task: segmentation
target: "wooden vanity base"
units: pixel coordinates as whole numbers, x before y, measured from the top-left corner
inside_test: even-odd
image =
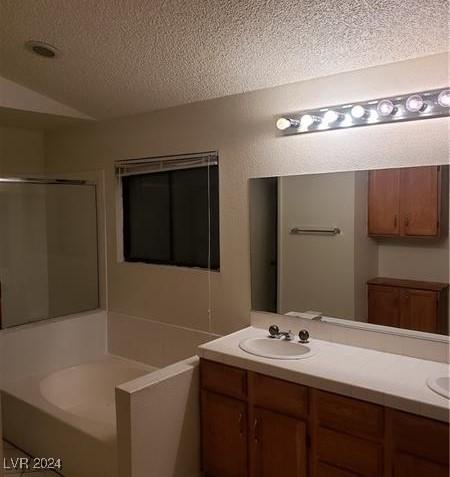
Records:
[[[449,477],[449,428],[448,424],[363,401],[327,392],[202,359],[201,372],[202,463],[205,475],[211,477]]]

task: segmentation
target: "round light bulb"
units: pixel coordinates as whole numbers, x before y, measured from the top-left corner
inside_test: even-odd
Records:
[[[441,91],[438,97],[438,104],[443,107],[450,107],[450,89],[446,89],[446,90]]]
[[[311,115],[310,114],[307,114],[303,115],[300,121],[300,123],[303,128],[307,128],[316,122],[315,118]]]
[[[281,130],[285,130],[291,127],[291,123],[289,119],[282,117],[277,120],[276,125],[277,129]]]
[[[421,112],[425,110],[427,106],[423,99],[420,95],[416,94],[416,95],[409,96],[406,101],[406,108],[409,112],[418,113],[416,112]]]
[[[377,106],[377,111],[380,116],[385,117],[395,114],[397,108],[396,108],[391,100],[385,99],[379,102]]]
[[[343,115],[333,110],[330,110],[326,111],[323,117],[324,121],[328,123],[332,123],[337,121],[343,118]]]
[[[367,111],[366,110],[363,106],[359,105],[356,105],[352,107],[351,112],[352,117],[356,119],[361,119],[367,115]]]

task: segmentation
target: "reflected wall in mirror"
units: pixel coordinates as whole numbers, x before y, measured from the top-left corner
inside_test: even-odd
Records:
[[[448,334],[449,311],[449,166],[430,166],[250,179],[250,209],[252,293],[252,310],[311,317],[324,316],[433,333]]]

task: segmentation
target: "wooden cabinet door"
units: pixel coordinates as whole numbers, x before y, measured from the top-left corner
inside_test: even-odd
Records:
[[[400,169],[391,169],[389,170],[381,170],[369,171],[368,221],[368,231],[369,235],[396,236],[400,234],[399,218],[400,208]]]
[[[374,285],[368,285],[368,322],[370,323],[388,326],[397,327],[400,325],[399,288],[395,287]]]
[[[246,403],[211,392],[203,390],[201,394],[202,416],[202,450],[203,470],[206,476],[217,477],[244,477],[248,476],[247,453],[247,422]]]
[[[422,167],[405,168],[401,170],[400,203],[400,207],[402,218],[401,230],[403,236],[439,236],[439,185],[440,177],[439,166],[426,166]]]
[[[251,477],[306,477],[307,471],[306,430],[306,425],[303,421],[274,412],[258,408],[253,408],[252,417],[251,442],[250,446],[251,452]]]
[[[449,477],[449,467],[444,465],[438,464],[412,455],[401,453],[396,453],[393,457],[393,477]]]
[[[400,328],[409,329],[434,333],[438,333],[438,309],[437,292],[426,290],[405,289],[400,291]]]
[[[359,477],[358,475],[336,467],[323,463],[319,463],[317,467],[317,477]]]

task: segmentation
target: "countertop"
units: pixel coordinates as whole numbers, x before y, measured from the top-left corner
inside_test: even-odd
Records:
[[[252,337],[267,337],[267,331],[259,328],[249,327],[198,347],[198,354],[202,358],[241,368],[315,388],[378,404],[442,421],[449,422],[449,400],[434,393],[426,384],[427,378],[449,375],[449,364],[431,361],[314,339],[310,339],[311,346],[318,351],[312,357],[296,360],[282,360],[265,358],[249,354],[238,347],[242,340]]]

